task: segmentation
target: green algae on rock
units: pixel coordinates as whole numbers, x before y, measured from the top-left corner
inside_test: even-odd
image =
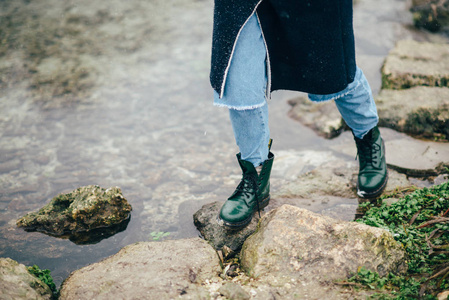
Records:
[[[91,231],[96,229],[115,226],[129,219],[130,213],[132,209],[131,206],[123,196],[119,187],[112,187],[107,190],[96,185],[81,187],[67,194],[61,194],[55,197],[45,206],[36,212],[32,212],[17,220],[17,225],[31,231],[39,231],[47,233],[51,235],[60,236],[67,234],[72,234]]]

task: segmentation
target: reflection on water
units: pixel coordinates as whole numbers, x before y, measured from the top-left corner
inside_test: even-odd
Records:
[[[0,256],[9,257],[27,265],[35,264],[51,270],[56,282],[60,283],[71,271],[115,253],[124,246],[134,242],[152,240],[151,232],[170,232],[169,239],[197,236],[191,217],[203,204],[226,198],[240,177],[234,155],[236,148],[226,110],[213,107],[208,79],[213,1],[196,0],[134,1],[41,0],[29,1],[4,0],[0,4],[1,14],[0,51]],[[94,245],[78,245],[38,233],[29,233],[15,227],[15,219],[39,208],[56,195],[91,183],[102,187],[119,186],[133,207],[132,218],[127,229]],[[376,89],[380,84],[379,68],[383,58],[398,38],[407,34],[400,24],[405,10],[405,1],[365,1],[356,9],[355,22],[360,64]],[[276,149],[309,149],[326,148],[327,143],[299,124],[287,119],[283,93],[277,93],[270,104],[270,121]]]
[[[24,228],[25,231],[30,232],[40,232],[54,237],[63,239],[67,239],[74,243],[78,245],[89,245],[96,244],[120,232],[125,231],[130,221],[131,217],[129,217],[121,222],[117,224],[107,227],[102,227],[87,231],[76,232],[59,235],[56,235],[49,232],[38,230]]]

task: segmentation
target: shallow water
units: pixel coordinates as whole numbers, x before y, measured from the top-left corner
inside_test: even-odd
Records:
[[[0,57],[0,201],[0,257],[9,257],[27,265],[38,264],[41,268],[50,269],[58,285],[74,270],[113,254],[126,245],[134,242],[152,240],[151,232],[170,232],[169,239],[197,236],[192,220],[193,213],[206,203],[225,199],[235,186],[240,177],[234,154],[237,150],[226,110],[213,107],[208,79],[212,19],[212,2],[203,0],[165,1],[63,1],[46,1],[18,2],[6,1],[0,6],[2,18],[15,9],[15,17],[20,18],[11,34],[26,37],[17,41],[16,49]],[[103,187],[119,186],[133,207],[132,217],[127,230],[93,245],[79,245],[39,233],[28,233],[15,227],[15,219],[42,206],[55,195],[89,184],[97,184]],[[408,31],[411,19],[403,0],[363,0],[356,6],[354,18],[359,63],[376,93],[380,86],[380,67],[385,56],[397,40],[413,36],[423,40],[437,38],[427,34]],[[328,150],[334,141],[327,141],[317,136],[309,129],[286,117],[289,106],[284,101],[296,93],[276,92],[270,104],[270,121],[275,151],[317,149]],[[273,179],[274,189],[280,177],[276,174]],[[30,47],[29,36],[35,37]],[[66,74],[79,74],[65,79]]]

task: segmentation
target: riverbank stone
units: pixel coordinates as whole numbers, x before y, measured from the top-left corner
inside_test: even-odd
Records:
[[[443,87],[416,86],[408,89],[398,90],[382,89],[376,99],[376,104],[378,109],[379,119],[379,126],[386,127],[418,137],[447,141],[449,138],[449,88]],[[449,60],[448,62],[447,76],[449,80]]]
[[[301,199],[320,199],[324,196],[330,196],[347,199],[357,198],[356,193],[358,166],[355,162],[349,162],[341,158],[336,159],[319,166],[313,170],[306,173],[293,180],[282,185],[278,190],[274,191],[273,196],[274,200],[269,203],[271,204],[278,203],[276,207],[282,206],[282,199],[288,200],[291,199],[290,204]],[[408,187],[412,184],[407,180],[406,176],[393,170],[389,170],[389,181],[383,193],[388,193],[398,188],[403,188]],[[353,150],[354,146],[349,149]],[[271,206],[268,208],[275,208]]]
[[[127,246],[114,255],[100,262],[88,266],[74,272],[64,282],[60,291],[60,299],[179,299],[209,299],[209,293],[201,284],[211,279],[216,278],[221,271],[219,259],[213,248],[205,241],[199,238],[177,240],[169,240],[161,242],[143,242]]]
[[[397,42],[396,46],[390,52],[386,58],[382,70],[382,89],[404,89],[416,86],[443,87],[449,86],[449,52],[447,44],[441,44],[424,42],[420,42],[412,40],[402,40]]]
[[[416,139],[406,135],[387,128],[381,128],[382,135],[384,139],[386,148],[386,161],[389,168],[407,176],[412,177],[424,178],[437,177],[449,173],[446,168],[449,166],[449,144],[444,142],[438,142]],[[349,133],[344,133],[339,139],[339,143],[330,147],[335,151],[350,157],[355,157],[357,153],[353,146],[346,142],[352,138]],[[390,180],[395,176],[390,169]]]
[[[38,211],[30,213],[17,220],[17,226],[22,227],[29,231],[41,231],[56,236],[71,235],[75,236],[80,233],[93,231],[111,227],[112,228],[120,225],[129,220],[130,214],[132,207],[123,196],[120,188],[116,187],[105,189],[95,185],[81,187],[69,193],[59,195],[55,197],[45,206]],[[123,231],[123,228],[118,229]]]
[[[398,273],[406,272],[405,253],[402,246],[396,242],[390,233],[384,230],[353,222],[340,221],[289,205],[284,205],[266,214],[261,220],[257,232],[246,240],[241,251],[241,266],[249,276],[255,278],[260,282],[264,282],[274,286],[282,287],[293,282],[319,282],[324,283],[346,278],[356,273],[359,267],[363,267],[376,272],[383,276],[389,272]]]
[[[334,102],[335,101],[327,101],[319,103],[313,102],[305,95],[289,100],[288,103],[291,107],[290,111],[288,112],[288,116],[296,120],[315,131],[318,135],[328,139],[336,137],[344,130],[346,126]]]
[[[29,273],[25,265],[21,264],[9,258],[0,258],[0,288],[1,292],[0,299],[36,299],[40,300],[42,299],[49,300],[53,297],[51,289],[43,282]]]

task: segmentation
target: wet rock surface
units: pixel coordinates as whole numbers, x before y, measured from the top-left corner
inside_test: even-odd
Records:
[[[120,248],[138,241],[151,241],[153,232],[170,233],[169,239],[198,236],[192,221],[192,214],[207,203],[226,199],[241,179],[233,154],[237,151],[226,111],[212,107],[208,74],[210,66],[210,44],[213,6],[211,1],[182,1],[110,0],[107,7],[101,2],[85,0],[73,1],[45,0],[6,0],[1,2],[0,83],[0,238],[8,242],[0,244],[0,254],[30,265],[35,263],[51,270],[56,283],[60,283],[74,270],[118,252]],[[94,183],[104,186],[120,185],[133,207],[133,216],[127,230],[93,245],[77,246],[70,241],[16,228],[16,219],[45,205],[56,193]],[[272,173],[274,193],[284,184],[315,168],[331,157],[333,151],[318,152],[335,140],[325,141],[297,122],[286,120],[283,105],[287,99],[274,92],[270,107],[270,120],[275,141],[275,168]],[[403,1],[380,0],[375,2],[360,0],[355,10],[358,60],[375,90],[380,82],[380,64],[397,39],[409,36],[407,29],[402,27],[405,10]],[[273,208],[289,202],[341,219],[351,220],[358,204],[358,199],[319,195],[310,199],[280,198],[271,200]],[[247,277],[242,287],[255,299],[279,298],[282,292],[273,291],[267,286],[257,285]],[[219,297],[220,278],[204,284],[214,296]],[[303,298],[319,297],[320,286],[314,286]],[[441,174],[438,180],[448,180]],[[330,296],[323,292],[322,299]]]
[[[8,258],[0,258],[0,281],[1,299],[35,299],[42,300],[46,299],[51,300],[53,296],[49,287],[39,279],[29,273],[26,266]]]
[[[17,225],[24,228],[29,231],[40,231],[57,236],[61,236],[65,234],[77,234],[105,228],[115,227],[128,220],[132,209],[131,206],[123,196],[120,188],[116,187],[105,189],[98,186],[85,186],[66,194],[61,194],[55,197],[45,206],[38,211],[30,213],[17,220]]]
[[[272,297],[280,299],[289,299],[299,295],[304,299],[350,299],[366,296],[366,291],[358,292],[333,284],[333,280],[344,280],[361,265],[375,270],[383,274],[390,271],[400,272],[403,268],[404,253],[402,249],[387,232],[356,223],[340,221],[285,204],[262,217],[258,231],[247,239],[240,255],[242,260],[241,266],[250,276],[238,271],[234,274],[230,274],[227,267],[222,269],[218,255],[210,244],[198,238],[139,243],[127,246],[118,253],[100,262],[88,266],[74,272],[63,282],[60,299],[71,299],[145,298],[151,295],[152,298],[211,299],[268,299]]]
[[[416,177],[420,178],[433,177],[443,174],[449,173],[446,168],[449,164],[449,144],[447,143],[418,140],[401,133],[398,133],[390,129],[384,128],[380,128],[385,141],[386,149],[386,159],[388,167],[402,174],[410,177]],[[343,154],[354,157],[356,156],[356,150],[349,142],[353,137],[348,133],[344,133],[341,137],[338,144],[333,145],[332,149]],[[393,187],[397,184],[402,187],[404,185],[397,182],[390,183],[395,176],[391,171],[390,174],[389,186]],[[387,191],[389,190],[387,185]]]
[[[193,215],[195,225],[203,237],[212,244],[212,245],[216,250],[220,250],[225,246],[229,247],[232,251],[239,251],[243,243],[257,228],[259,218],[257,212],[249,224],[241,230],[230,230],[219,223],[217,219],[223,202],[218,201],[205,205]]]
[[[326,206],[317,204],[329,204],[330,199],[334,199],[334,203],[338,203],[337,198],[341,201],[346,200],[346,204],[353,204],[357,207],[356,185],[358,169],[358,165],[355,161],[351,162],[341,158],[334,157],[325,163],[289,182],[282,185],[273,195],[273,201],[270,202],[269,208],[274,208],[284,204],[289,204],[306,208],[316,212],[324,213],[324,211],[332,210],[332,205]],[[389,170],[389,181],[385,189],[384,193],[388,193],[397,188],[404,188],[411,185],[406,176],[393,170]],[[350,215],[343,215],[342,219],[349,220],[351,211],[347,213]],[[352,151],[356,151],[354,146],[347,146]],[[336,149],[343,146],[335,146]],[[348,144],[344,143],[345,147]],[[307,199],[310,201],[303,200]]]
[[[403,90],[395,90],[383,89],[376,98],[376,103],[378,110],[380,120],[378,121],[380,126],[387,127],[415,136],[447,141],[449,137],[449,88],[445,87],[437,87],[418,86]],[[449,62],[447,73],[449,79]]]
[[[124,248],[117,254],[102,261],[73,272],[62,286],[59,299],[149,299],[170,299],[174,298],[189,299],[209,299],[209,293],[201,284],[217,276],[221,270],[217,254],[208,243],[198,238],[151,242],[132,244]]]
[[[419,42],[412,40],[401,40],[396,44],[395,48],[391,50],[389,54],[386,58],[382,70],[382,89],[403,89],[415,86],[428,86],[445,87],[449,86],[449,58],[447,44],[440,44],[423,42]]]
[[[283,180],[276,179],[272,180],[273,186],[270,203],[261,214],[262,215],[285,204],[305,209],[340,220],[352,221],[359,215],[358,206],[360,201],[366,201],[358,198],[356,194],[356,187],[358,168],[357,162],[337,157],[330,152],[322,151],[314,151],[296,152],[281,151],[276,157],[272,174],[281,173],[285,175]],[[247,238],[256,231],[259,219],[256,211],[250,225],[239,231],[230,231],[218,223],[217,217],[224,201],[217,201],[205,205],[194,214],[194,223],[201,234],[208,241],[219,251],[225,245],[235,251],[240,249]],[[390,168],[388,183],[384,193],[390,193],[395,190],[407,189],[414,184],[404,175]],[[355,145],[345,142],[347,137],[352,139],[349,133],[345,133],[345,137],[340,144],[335,146],[336,151],[355,157]]]
[[[305,96],[300,97],[289,100],[288,102],[292,107],[288,114],[292,118],[311,128],[319,135],[326,138],[333,138],[339,135],[345,127],[345,124],[334,102],[335,101],[328,101],[321,103],[314,103]]]

